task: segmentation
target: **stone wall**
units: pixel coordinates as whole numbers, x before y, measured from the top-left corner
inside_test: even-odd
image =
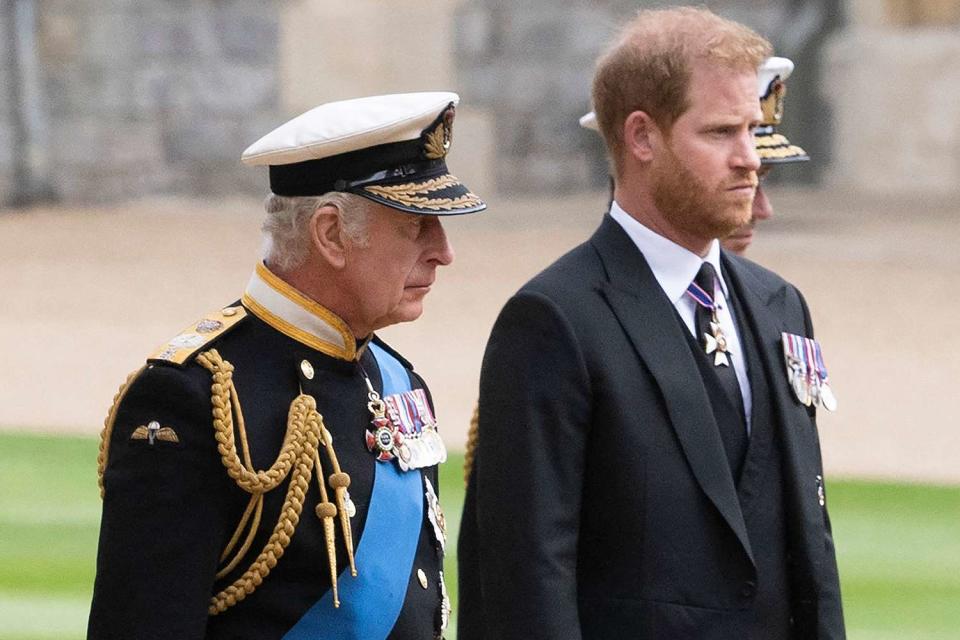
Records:
[[[829,181],[836,188],[879,195],[926,195],[954,197],[960,193],[960,54],[960,0],[850,0],[852,25],[835,36],[825,53],[830,72],[824,83],[834,105],[836,135],[833,141],[835,157]]]
[[[7,12],[0,10],[0,87],[5,88],[0,94],[0,207],[7,198],[2,195],[12,193],[14,176],[13,151],[15,137],[13,115],[13,98],[11,94],[13,65],[12,60],[13,55],[12,46],[8,33],[11,26]]]
[[[614,33],[638,7],[704,3],[606,0],[577,0],[561,3],[550,0],[530,0],[520,3],[506,3],[499,0],[480,0],[462,4],[456,15],[455,55],[465,98],[472,104],[480,104],[494,113],[495,155],[494,177],[498,188],[506,192],[570,192],[607,183],[607,169],[599,137],[578,127],[578,117],[590,109],[590,87],[596,57]],[[777,174],[808,182],[816,180],[830,153],[828,108],[817,89],[820,74],[819,59],[823,39],[842,22],[841,0],[713,0],[705,3],[716,12],[749,25],[771,40],[778,54],[794,58],[798,66],[790,83],[790,96],[783,132],[807,149],[818,162],[783,169]]]
[[[159,193],[218,194],[262,187],[262,177],[238,163],[243,147],[276,125],[279,98],[276,65],[278,43],[277,2],[260,0],[35,0],[38,10],[36,27],[44,124],[44,157],[37,168],[57,199],[66,202],[98,202]]]

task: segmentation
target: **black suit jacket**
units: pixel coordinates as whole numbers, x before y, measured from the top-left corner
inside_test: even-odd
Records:
[[[466,500],[460,542],[460,638],[520,639],[735,638],[752,599],[757,578],[752,547],[764,541],[750,541],[706,389],[676,313],[639,251],[619,225],[607,216],[592,238],[563,257],[523,287],[504,307],[490,337],[481,372],[479,449]],[[792,583],[791,606],[798,639],[844,638],[837,568],[828,515],[818,496],[823,472],[814,412],[798,402],[789,389],[782,358],[781,331],[812,336],[810,317],[800,293],[778,276],[744,259],[723,255],[728,282],[739,294],[746,317],[758,336],[783,437],[785,495]]]

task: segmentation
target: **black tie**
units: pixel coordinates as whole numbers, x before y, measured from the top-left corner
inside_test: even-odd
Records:
[[[712,367],[726,394],[740,419],[738,425],[731,425],[725,420],[718,421],[721,437],[733,471],[736,478],[746,452],[747,438],[743,400],[732,357],[727,356],[728,365],[719,364]],[[695,321],[698,342],[705,348],[710,341],[706,336],[715,336],[710,324],[716,321],[713,311],[701,304],[696,304]],[[716,273],[710,262],[704,262],[698,272],[694,282],[714,300],[716,292]],[[716,351],[707,355],[711,366],[716,362]]]

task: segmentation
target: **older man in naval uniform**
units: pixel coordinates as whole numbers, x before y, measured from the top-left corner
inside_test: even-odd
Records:
[[[446,169],[457,95],[437,92],[371,97],[322,105],[284,124],[246,149],[244,163],[269,166],[271,192],[264,227],[268,248],[239,301],[213,311],[161,346],[121,388],[105,424],[100,459],[103,511],[95,588],[89,624],[89,639],[431,639],[442,637],[450,610],[441,571],[446,532],[437,497],[437,466],[445,457],[428,390],[411,365],[376,336],[377,329],[418,318],[438,269],[454,259],[440,217],[484,210],[485,204]]]
[[[749,221],[760,166],[753,135],[762,118],[757,98],[757,68],[770,53],[770,44],[748,29],[699,8],[640,11],[598,61],[592,97],[616,182],[612,206],[593,236],[523,286],[504,306],[488,341],[480,381],[478,450],[464,518],[477,523],[473,535],[460,541],[461,583],[476,587],[460,594],[460,639],[800,640],[845,637],[834,548],[828,514],[814,407],[836,407],[805,303],[798,290],[774,274],[721,249],[718,241]]]

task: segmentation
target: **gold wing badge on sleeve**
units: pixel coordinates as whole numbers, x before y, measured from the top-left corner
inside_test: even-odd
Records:
[[[170,427],[161,427],[160,423],[156,421],[151,421],[145,426],[141,425],[136,428],[130,437],[131,440],[148,440],[149,445],[153,445],[157,440],[165,442],[178,443],[179,438],[175,430]]]
[[[98,457],[98,485],[102,499],[105,493],[103,478],[109,458],[109,444],[120,405],[133,383],[150,364],[162,362],[182,367],[205,346],[234,327],[248,315],[245,308],[238,305],[223,308],[207,315],[165,343],[147,358],[147,364],[131,374],[120,387],[107,414],[102,431]],[[138,427],[131,436],[131,440],[147,439],[152,445],[158,440],[166,442],[178,442],[179,438],[172,428],[159,426],[151,432],[152,422]]]

